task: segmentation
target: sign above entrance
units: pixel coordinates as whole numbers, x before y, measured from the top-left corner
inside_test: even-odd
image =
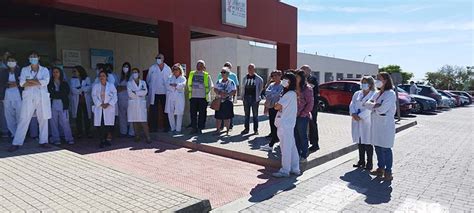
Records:
[[[246,28],[247,26],[247,0],[222,0],[222,20],[223,24],[229,25],[242,28]]]

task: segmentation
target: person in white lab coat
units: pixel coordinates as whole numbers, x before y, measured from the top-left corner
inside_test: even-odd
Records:
[[[58,67],[52,67],[52,77],[50,82],[48,86],[48,90],[51,95],[52,117],[49,121],[51,128],[51,140],[53,144],[59,145],[61,144],[60,133],[60,129],[62,129],[64,136],[65,141],[69,144],[74,144],[74,139],[72,135],[69,118],[69,100],[70,88],[68,84],[64,79],[62,70]]]
[[[357,164],[353,165],[354,167],[363,168],[367,170],[371,171],[373,167],[373,147],[370,140],[371,126],[371,110],[363,106],[365,102],[370,101],[375,93],[375,89],[374,80],[371,76],[364,76],[361,80],[361,89],[353,94],[352,100],[349,106],[349,111],[352,118],[351,124],[352,128],[352,141],[357,144],[358,144],[359,160]],[[367,155],[367,161],[365,156]]]
[[[365,105],[372,109],[371,118],[371,144],[375,145],[375,150],[377,157],[377,170],[372,171],[371,174],[380,178],[383,176],[386,181],[390,181],[393,179],[392,172],[393,157],[392,148],[394,144],[395,134],[395,121],[394,117],[396,112],[396,101],[397,97],[393,89],[393,83],[389,73],[382,72],[377,75],[377,79],[374,85],[380,90],[373,96],[371,101],[364,104]]]
[[[140,129],[142,129],[147,143],[151,143],[152,142],[150,137],[148,124],[147,121],[147,103],[146,96],[148,92],[147,86],[145,81],[141,80],[141,74],[139,68],[134,68],[131,72],[131,80],[127,83],[128,105],[128,110],[127,114],[129,123],[133,124],[133,128],[135,129],[135,141],[138,142],[141,140],[139,135]]]
[[[296,82],[296,78],[294,74],[289,72],[282,77],[281,85],[284,87],[283,94],[279,101],[275,104],[274,108],[278,111],[275,121],[275,125],[277,128],[277,134],[280,141],[282,168],[277,172],[272,174],[275,177],[289,177],[290,174],[298,175],[302,174],[299,167],[299,158],[300,160],[295,141],[295,135],[293,134],[296,123],[297,111],[297,105]]]
[[[117,91],[114,85],[107,81],[107,77],[108,73],[102,70],[99,74],[100,83],[94,85],[92,91],[92,97],[94,105],[92,108],[94,115],[94,126],[98,127],[100,132],[100,148],[103,148],[107,146],[111,146],[112,136],[113,127],[115,123],[115,106],[117,102]]]
[[[0,73],[0,83],[1,95],[3,102],[4,110],[4,114],[6,121],[7,127],[9,131],[11,136],[14,136],[16,131],[17,125],[20,118],[21,98],[21,93],[19,83],[20,69],[15,58],[9,56],[6,63],[8,68],[4,70]]]
[[[152,65],[149,69],[147,77],[147,83],[150,89],[148,99],[149,99],[148,103],[150,104],[150,128],[152,132],[156,132],[158,129],[158,118],[160,114],[158,110],[158,105],[160,105],[165,115],[163,119],[164,119],[164,131],[167,132],[170,128],[169,124],[168,117],[164,111],[165,110],[166,102],[167,84],[169,77],[171,74],[171,68],[165,63],[165,59],[164,55],[160,53],[156,57],[156,63]]]
[[[119,118],[118,116],[120,135],[122,137],[134,137],[135,133],[134,134],[134,129],[132,124],[128,122],[127,114],[128,108],[129,98],[128,89],[128,83],[130,79],[131,73],[131,66],[129,62],[125,62],[122,66],[122,69],[119,83],[117,88],[118,96],[118,112]]]
[[[173,66],[172,69],[173,74],[169,78],[167,84],[167,89],[165,111],[168,115],[168,119],[170,124],[170,131],[174,134],[180,134],[182,127],[182,122],[185,106],[185,93],[184,93],[186,85],[186,79],[184,76],[183,70],[181,64],[178,63]]]
[[[48,141],[48,121],[51,117],[51,108],[50,95],[47,88],[50,80],[49,70],[39,64],[40,57],[37,52],[32,52],[29,57],[30,65],[22,68],[19,80],[20,86],[24,87],[22,105],[20,111],[20,118],[12,144],[8,151],[13,152],[19,149],[23,145],[30,121],[36,111],[39,124],[39,145],[44,148],[49,148]]]
[[[76,66],[73,70],[72,77],[70,81],[71,93],[70,99],[71,101],[71,112],[72,116],[75,120],[76,124],[76,137],[81,138],[83,134],[86,134],[88,138],[92,137],[90,130],[92,115],[92,99],[91,95],[92,87],[92,83],[85,70],[82,66]]]

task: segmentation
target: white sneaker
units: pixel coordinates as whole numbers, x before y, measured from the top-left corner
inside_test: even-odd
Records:
[[[279,171],[280,172],[273,173],[272,176],[274,177],[281,178],[285,177],[289,177],[289,174],[285,173],[283,173]]]

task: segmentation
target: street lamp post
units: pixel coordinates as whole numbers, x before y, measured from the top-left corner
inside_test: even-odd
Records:
[[[371,57],[373,55],[370,54],[365,56],[364,55],[363,62],[365,62],[366,57]]]

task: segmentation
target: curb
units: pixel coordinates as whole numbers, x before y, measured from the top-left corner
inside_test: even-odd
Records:
[[[216,147],[203,144],[196,143],[172,137],[165,133],[157,133],[158,138],[163,139],[158,141],[170,144],[177,145],[194,150],[216,155],[229,158],[246,162],[263,166],[277,168],[281,167],[281,162],[278,160],[274,160],[245,153],[240,152]],[[332,160],[356,150],[357,150],[357,144],[352,144],[350,145],[335,151],[319,157],[309,161],[304,165],[303,170],[307,170]],[[417,125],[417,121],[412,121],[396,128],[396,133],[400,132],[416,125]]]
[[[198,202],[189,202],[182,204],[182,205],[168,211],[172,212],[181,213],[185,213],[204,212],[202,213],[210,212],[212,208],[211,207],[210,201],[207,199],[205,200],[201,200]]]

